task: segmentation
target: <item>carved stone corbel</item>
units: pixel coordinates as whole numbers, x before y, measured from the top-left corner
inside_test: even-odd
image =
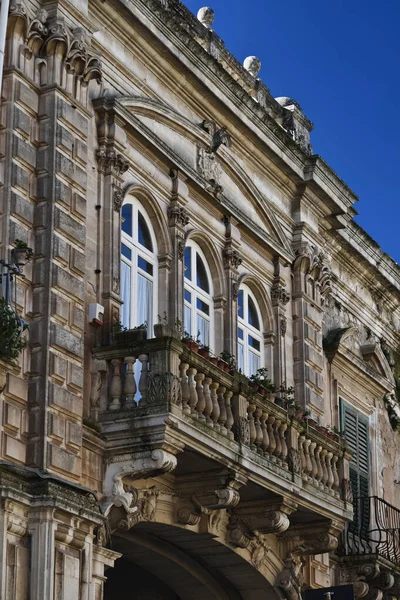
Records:
[[[341,529],[337,524],[330,520],[323,523],[316,522],[311,529],[309,525],[292,525],[289,530],[279,535],[280,540],[291,543],[291,554],[294,556],[304,556],[328,553],[336,550],[338,543],[338,539]]]
[[[246,525],[248,531],[252,532],[256,531],[261,534],[276,533],[276,534],[285,532],[290,526],[289,516],[297,509],[297,504],[284,499],[280,500],[282,501],[272,504],[267,504],[263,501],[257,502],[242,503],[234,512]]]
[[[153,452],[139,455],[131,461],[127,461],[123,464],[119,463],[109,464],[107,468],[105,483],[106,499],[103,505],[104,516],[109,516],[113,507],[123,509],[122,517],[118,519],[117,527],[127,529],[136,524],[141,517],[148,521],[150,513],[154,516],[157,493],[146,494],[144,499],[140,497],[138,489],[130,483],[135,480],[152,477],[172,471],[176,467],[177,461],[176,456],[163,450],[154,450]]]
[[[303,575],[303,570],[305,563],[305,559],[300,556],[291,556],[286,559],[284,568],[277,578],[275,585],[282,593],[287,600],[301,600],[301,592],[304,580]]]

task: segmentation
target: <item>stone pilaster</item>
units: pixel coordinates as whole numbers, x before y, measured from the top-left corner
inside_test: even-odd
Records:
[[[237,352],[237,337],[238,333],[237,326],[238,321],[237,316],[238,309],[237,302],[239,290],[238,269],[242,262],[242,259],[239,252],[240,244],[240,234],[238,228],[236,227],[237,223],[230,217],[225,217],[225,246],[223,250],[223,263],[225,276],[227,295],[224,326],[224,350],[235,356]]]
[[[286,343],[285,343],[287,328],[287,324],[286,307],[290,300],[290,295],[286,289],[286,285],[281,275],[282,266],[280,263],[279,257],[275,257],[274,264],[274,279],[271,291],[271,297],[276,326],[275,359],[272,364],[274,369],[273,374],[275,386],[279,386],[287,383],[287,370]]]

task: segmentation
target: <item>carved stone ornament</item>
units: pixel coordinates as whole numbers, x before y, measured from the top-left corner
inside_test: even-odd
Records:
[[[149,455],[140,455],[130,463],[122,465],[112,464],[108,466],[108,472],[106,476],[106,489],[110,484],[110,477],[112,477],[112,484],[111,489],[103,505],[103,512],[105,516],[109,515],[113,507],[121,507],[124,511],[124,517],[118,521],[117,528],[128,530],[140,520],[151,520],[155,513],[158,495],[154,487],[145,492],[142,498],[140,498],[139,490],[131,485],[131,481],[155,476],[162,473],[170,472],[176,467],[177,461],[175,456],[163,450],[155,450]]]
[[[162,403],[170,403],[176,406],[181,406],[182,402],[182,388],[179,377],[171,373],[155,374],[150,373],[148,377],[148,384],[146,400],[149,405],[154,405]]]
[[[124,198],[124,194],[123,190],[117,187],[114,190],[114,194],[113,198],[114,208],[117,212],[120,212],[121,210]]]
[[[179,260],[183,260],[184,259],[185,247],[185,242],[183,241],[179,241],[178,244],[178,256]]]
[[[223,250],[223,260],[224,268],[227,269],[233,268],[236,269],[242,264],[242,259],[237,251],[231,248],[232,247],[228,247]]]
[[[240,285],[238,282],[234,281],[232,283],[232,297],[234,301],[237,301],[240,289]]]
[[[99,170],[106,175],[111,174],[117,177],[121,177],[129,168],[129,163],[127,159],[121,154],[117,153],[113,147],[107,147],[103,145],[96,152]]]
[[[298,449],[294,448],[290,448],[288,452],[288,459],[289,471],[295,474],[296,474],[300,475],[301,471],[301,457],[300,452]]]
[[[216,157],[214,154],[212,154],[203,148],[199,148],[198,153],[198,170],[200,175],[213,186],[220,185],[220,181],[222,173],[222,170]]]
[[[243,444],[248,445],[250,444],[250,435],[249,422],[247,417],[239,417],[236,421],[233,427],[234,436],[236,441]]]
[[[373,600],[382,600],[383,596],[390,597],[398,597],[400,592],[400,575],[390,571],[390,567],[383,564],[379,564],[369,557],[371,562],[361,563],[362,564],[352,563],[345,563],[340,566],[339,577],[340,575],[340,584],[348,584],[352,583],[354,587],[354,594],[357,599],[366,598]]]
[[[172,227],[179,226],[183,228],[189,223],[189,218],[188,213],[186,209],[175,202],[173,202],[168,208],[168,213],[169,226]]]
[[[304,580],[303,576],[303,572],[305,561],[302,557],[296,556],[292,556],[285,560],[285,564],[284,568],[278,577],[275,586],[280,589],[284,597],[288,600],[301,600],[301,592]]]
[[[282,316],[280,322],[280,326],[281,336],[284,337],[285,337],[287,330],[287,318],[284,316]]]
[[[279,305],[284,306],[289,303],[290,299],[290,295],[287,291],[285,286],[279,283],[273,285],[271,291],[271,297],[273,305]]]
[[[213,9],[208,7],[202,7],[204,8],[200,8],[197,14],[197,18],[205,27],[209,29],[212,26],[214,19],[215,14]]]

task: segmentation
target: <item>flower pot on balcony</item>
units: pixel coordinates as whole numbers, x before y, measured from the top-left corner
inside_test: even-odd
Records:
[[[216,366],[218,365],[218,358],[216,357],[209,357],[209,361],[212,362],[210,363]]]
[[[12,257],[14,264],[20,267],[25,266],[26,263],[28,259],[27,258],[27,250],[24,248],[13,248],[12,253]]]
[[[264,396],[266,391],[264,387],[262,386],[258,386],[258,390],[257,388],[258,393],[262,396]]]
[[[204,357],[204,358],[209,359],[209,357],[210,353],[208,349],[201,347],[200,346],[198,350],[198,354],[199,354]]]
[[[199,344],[193,340],[191,339],[183,339],[182,342],[192,351],[196,353],[198,353],[199,349]]]
[[[122,345],[122,344],[137,345],[141,343],[147,339],[147,330],[143,328],[139,328],[137,329],[133,329],[119,332],[115,333],[115,340],[117,344]]]

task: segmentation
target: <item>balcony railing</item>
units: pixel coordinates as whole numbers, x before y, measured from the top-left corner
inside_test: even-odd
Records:
[[[279,399],[270,394],[262,395],[250,387],[247,378],[237,372],[233,374],[226,372],[205,358],[190,350],[178,340],[169,338],[155,338],[129,348],[118,346],[94,350],[97,357],[106,359],[109,365],[108,392],[108,407],[102,418],[103,424],[115,417],[120,420],[126,412],[128,419],[145,417],[157,409],[172,412],[202,429],[219,435],[226,439],[228,444],[236,442],[258,455],[259,459],[277,471],[295,474],[297,482],[348,502],[348,481],[344,464],[349,458],[341,440],[330,437],[289,414]]]
[[[370,497],[354,498],[353,503],[353,520],[347,527],[342,536],[342,543],[340,549],[340,554],[348,556],[358,556],[373,555],[384,558],[399,567],[400,563],[400,510],[375,496]]]

